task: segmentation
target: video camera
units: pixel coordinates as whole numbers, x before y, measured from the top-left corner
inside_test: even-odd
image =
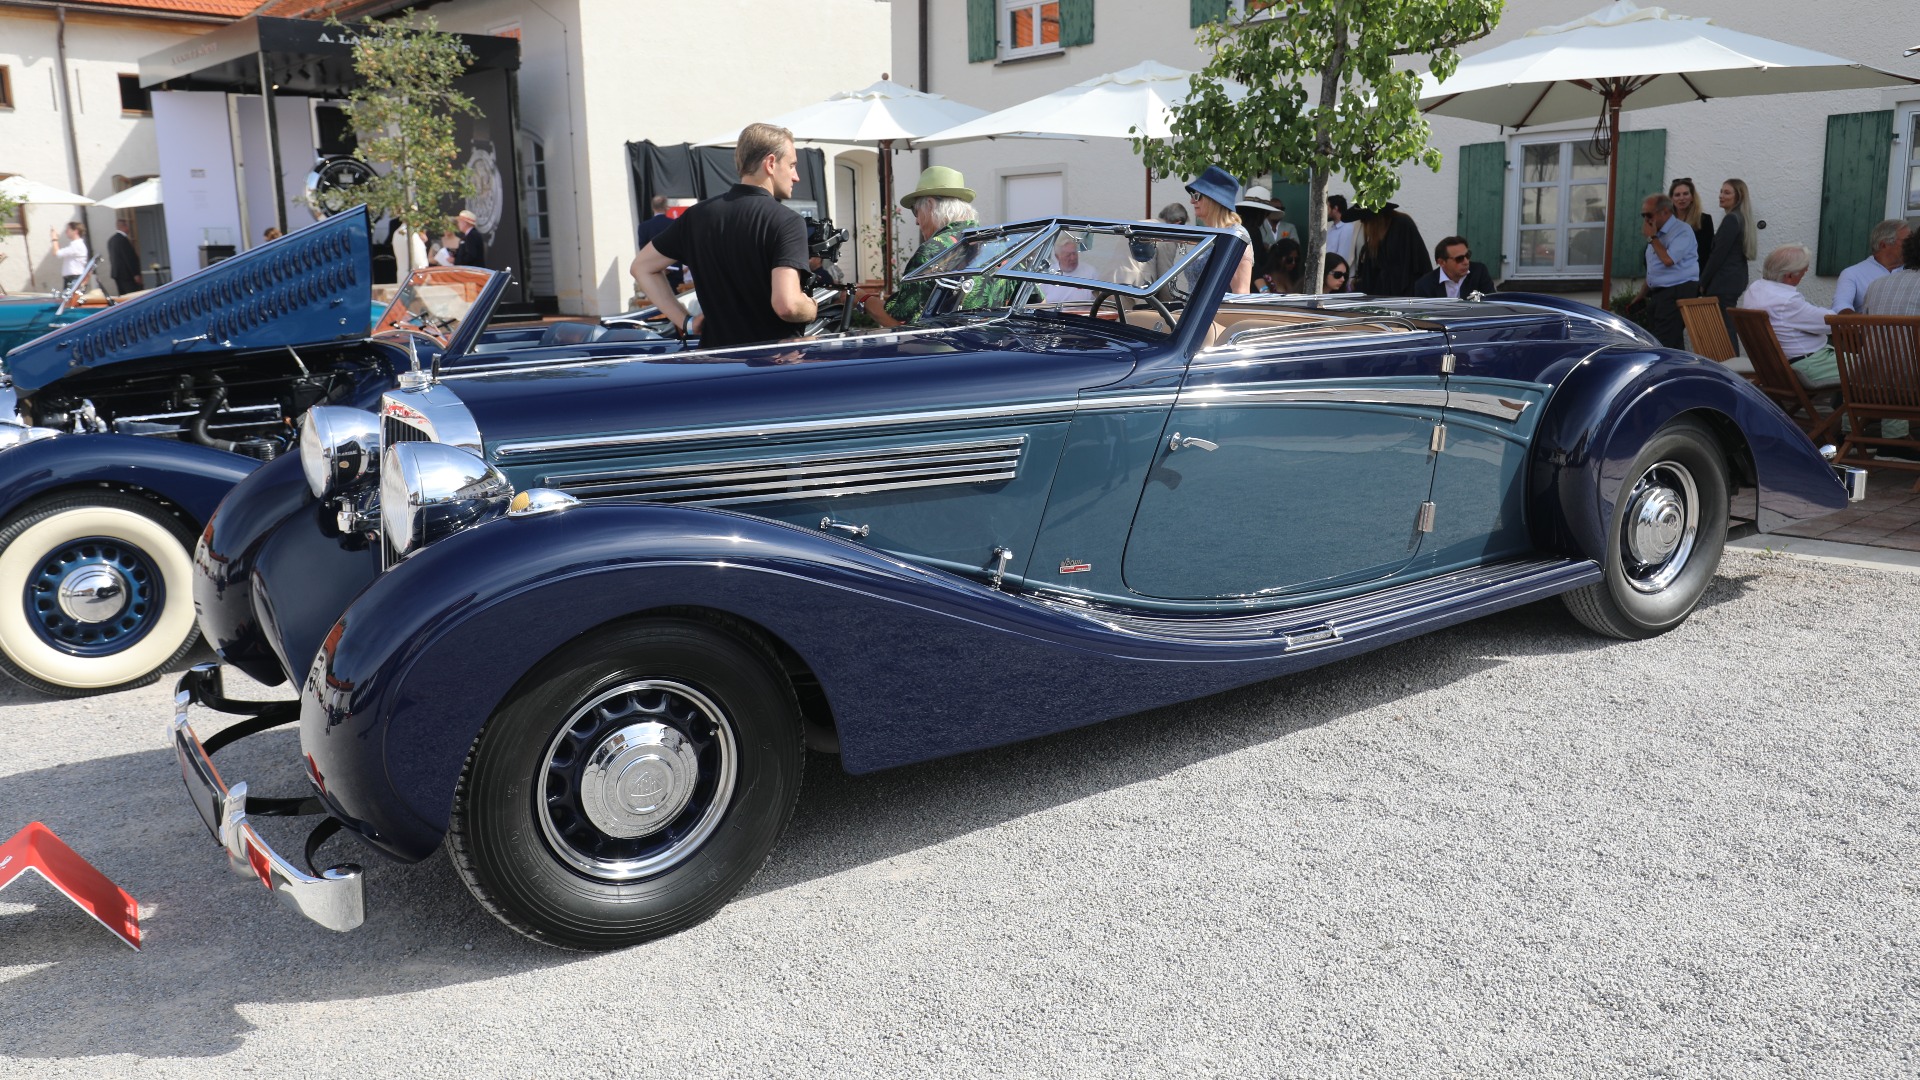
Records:
[[[809,257],[821,259],[821,267],[811,273],[812,280],[802,284],[817,287],[831,287],[839,284],[839,270],[836,264],[842,246],[849,236],[848,230],[835,228],[831,219],[805,215]]]

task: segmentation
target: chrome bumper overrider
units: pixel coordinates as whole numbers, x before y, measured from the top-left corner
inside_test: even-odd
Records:
[[[1866,497],[1867,485],[1867,471],[1861,468],[1839,465],[1831,466],[1847,493],[1849,501],[1854,502],[1862,501]]]
[[[233,872],[255,879],[277,895],[281,901],[320,925],[338,931],[353,930],[365,921],[361,868],[351,864],[338,865],[314,877],[277,853],[255,829],[248,816],[247,783],[225,784],[211,760],[211,754],[190,726],[189,710],[196,705],[215,710],[227,703],[218,665],[201,663],[183,675],[177,685],[169,733],[190,799],[219,844],[225,849]]]

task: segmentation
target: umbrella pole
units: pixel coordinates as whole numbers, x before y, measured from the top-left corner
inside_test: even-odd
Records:
[[[1601,304],[1603,310],[1611,311],[1613,257],[1617,211],[1617,170],[1620,134],[1620,114],[1623,95],[1617,88],[1608,91],[1606,100],[1609,128],[1609,142],[1608,211],[1606,219],[1605,247],[1603,255],[1603,276]]]
[[[1151,189],[1153,177],[1153,169],[1149,164],[1145,170],[1145,192],[1143,216],[1143,220],[1149,220],[1153,218],[1152,196]]]
[[[879,140],[880,152],[879,171],[882,201],[881,214],[883,253],[883,285],[885,294],[891,295],[893,289],[894,274],[893,229],[894,223],[892,215],[893,197],[892,154],[892,140]]]

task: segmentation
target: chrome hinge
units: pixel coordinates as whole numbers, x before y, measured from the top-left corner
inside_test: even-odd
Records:
[[[1430,452],[1436,454],[1444,452],[1447,442],[1447,430],[1445,424],[1436,424],[1433,429],[1430,441]]]
[[[1450,374],[1455,371],[1456,359],[1454,354],[1448,352],[1443,354],[1441,361],[1441,372],[1444,374]]]
[[[1436,504],[1428,500],[1420,505],[1417,523],[1417,531],[1421,533],[1431,533],[1434,528]]]
[[[1003,546],[993,548],[992,557],[992,567],[990,571],[990,583],[993,588],[998,589],[1002,588],[1005,571],[1008,563],[1013,556],[1012,550]]]

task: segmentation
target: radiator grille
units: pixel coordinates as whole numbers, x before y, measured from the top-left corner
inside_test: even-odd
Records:
[[[381,417],[382,447],[404,442],[429,442],[434,441],[429,433],[390,414]]]
[[[736,461],[542,476],[537,483],[586,499],[626,496],[662,502],[725,506],[817,496],[835,496],[939,486],[996,483],[1015,479],[1027,437],[1012,436],[994,439]]]

